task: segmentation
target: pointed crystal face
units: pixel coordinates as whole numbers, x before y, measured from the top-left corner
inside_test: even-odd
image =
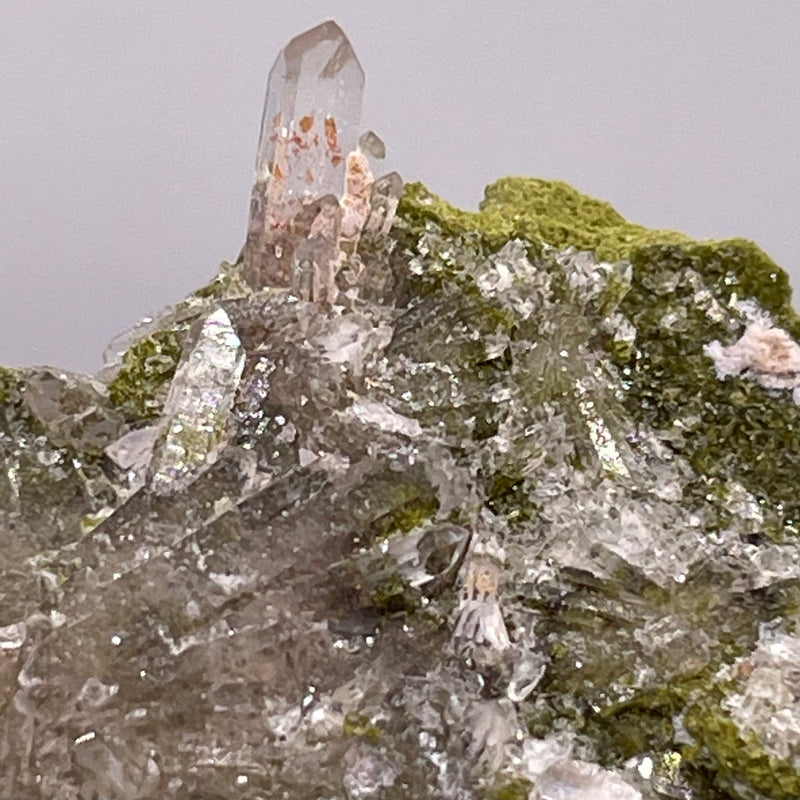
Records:
[[[256,179],[261,182],[271,176],[284,200],[315,198],[330,193],[340,194],[344,173],[344,158],[357,144],[364,85],[364,73],[349,41],[339,26],[334,21],[328,21],[295,38],[282,50],[270,72],[256,163]]]
[[[246,281],[255,288],[266,286],[292,286],[294,278],[293,253],[298,239],[292,228],[304,205],[327,195],[341,196],[344,181],[346,156],[357,144],[364,85],[364,73],[349,41],[335,21],[328,21],[295,38],[282,50],[270,72],[256,163],[256,177],[252,192],[248,234],[244,255]]]
[[[226,312],[220,307],[206,319],[201,329],[197,343],[176,372],[164,407],[163,416],[168,425],[165,441],[154,457],[153,490],[159,494],[166,494],[186,487],[216,460],[225,442],[225,431],[244,365],[244,356],[239,339]]]

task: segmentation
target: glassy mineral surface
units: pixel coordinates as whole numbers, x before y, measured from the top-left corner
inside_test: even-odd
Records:
[[[270,73],[258,147],[247,240],[244,251],[246,276],[252,286],[291,286],[294,272],[292,258],[296,240],[293,226],[308,204],[326,195],[341,196],[345,180],[345,158],[357,147],[364,83],[364,73],[348,39],[336,22],[328,21],[296,37],[280,52]]]
[[[334,298],[319,303],[293,286],[253,288],[244,262],[223,265],[210,284],[114,341],[99,375],[86,377],[52,368],[0,369],[0,797],[17,798],[513,798],[589,800],[794,800],[800,793],[800,589],[800,416],[796,351],[800,329],[785,273],[751,242],[696,242],[679,234],[642,228],[562,182],[508,178],[489,186],[479,213],[462,212],[394,173],[372,182],[368,196],[352,172],[349,236],[329,238]],[[291,261],[310,283],[318,230],[309,227],[295,242],[303,257]],[[314,199],[316,214],[344,208],[342,191]]]

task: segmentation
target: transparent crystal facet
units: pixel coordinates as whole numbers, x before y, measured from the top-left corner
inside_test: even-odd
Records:
[[[197,343],[174,377],[164,409],[164,419],[169,421],[165,441],[155,458],[152,486],[157,493],[165,494],[185,487],[215,461],[225,440],[225,430],[244,365],[244,356],[240,341],[226,312],[219,308],[205,320]]]
[[[245,249],[245,273],[251,286],[289,286],[293,280],[291,223],[305,204],[327,194],[340,195],[344,181],[346,155],[357,146],[364,82],[364,73],[348,39],[336,22],[328,21],[293,39],[280,53],[270,73],[256,161],[256,178],[252,193],[248,237]]]
[[[264,180],[280,169],[287,196],[316,196],[338,190],[343,180],[345,155],[356,146],[364,86],[364,73],[349,41],[339,26],[334,21],[329,21],[293,39],[279,55],[270,73],[256,164],[256,180]]]
[[[370,130],[363,133],[359,139],[359,148],[362,152],[371,157],[380,160],[386,158],[386,146],[382,139],[373,131]]]

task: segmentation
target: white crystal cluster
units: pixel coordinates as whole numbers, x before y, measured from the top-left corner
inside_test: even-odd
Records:
[[[791,389],[795,403],[800,406],[800,347],[785,330],[773,325],[768,316],[761,314],[750,320],[740,338],[729,346],[724,346],[718,341],[711,341],[703,350],[713,360],[717,374],[720,379],[735,375],[743,375],[770,389]]]

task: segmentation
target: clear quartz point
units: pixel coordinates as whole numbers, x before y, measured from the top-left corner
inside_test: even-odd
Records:
[[[254,288],[269,286],[290,287],[294,281],[294,253],[298,238],[293,224],[304,205],[330,194],[340,196],[344,182],[346,155],[357,146],[365,75],[348,39],[336,22],[328,21],[291,40],[278,56],[269,76],[256,161],[256,175],[251,197],[250,217],[244,255],[246,281]]]
[[[166,433],[162,446],[158,447],[151,463],[153,469],[152,488],[158,494],[168,494],[185,488],[216,460],[226,441],[226,428],[244,365],[244,353],[240,341],[226,312],[220,308],[208,316],[202,325],[197,342],[177,371],[171,385],[162,416],[162,422],[166,427]]]
[[[359,149],[364,153],[374,159],[381,160],[386,157],[386,146],[382,139],[373,131],[369,130],[362,134],[359,139]]]

